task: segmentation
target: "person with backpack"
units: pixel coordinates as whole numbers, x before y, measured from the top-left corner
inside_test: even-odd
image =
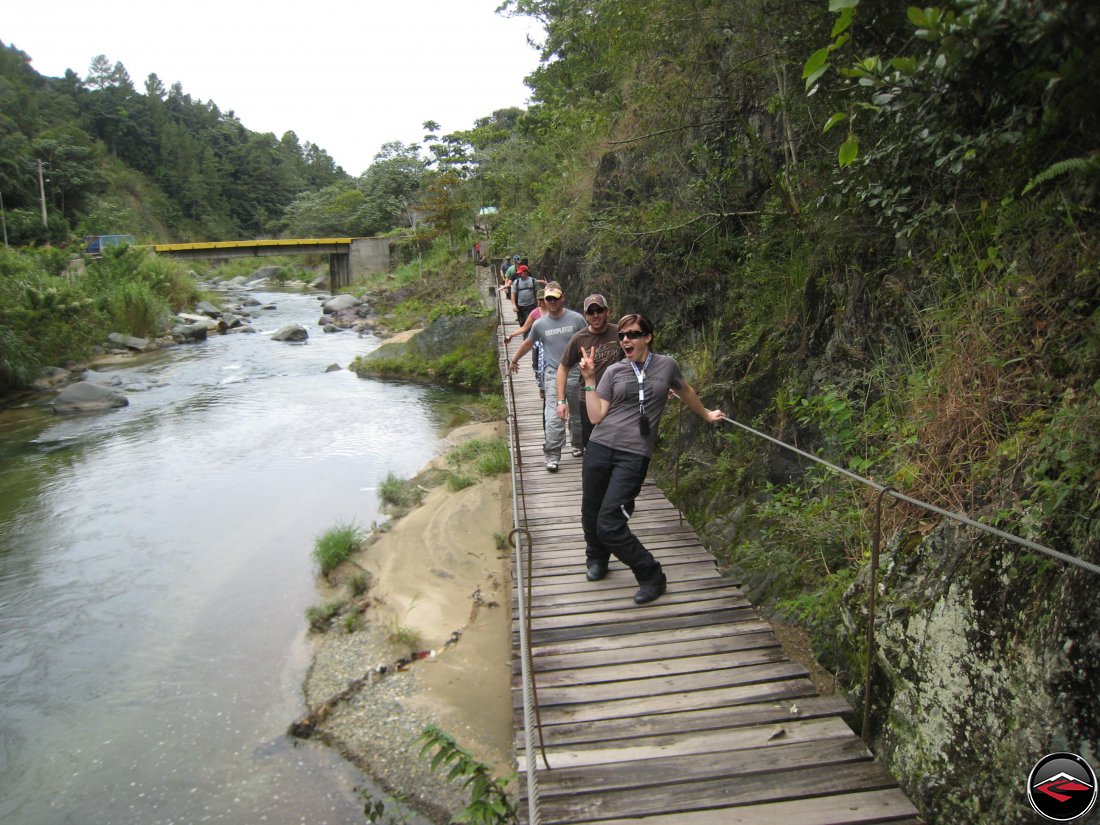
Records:
[[[517,322],[521,327],[525,324],[527,317],[537,306],[538,281],[530,274],[529,269],[525,264],[520,264],[516,269],[516,273],[511,286],[511,300],[517,315]]]
[[[548,473],[558,472],[561,458],[561,452],[566,440],[566,422],[558,418],[555,407],[568,404],[568,396],[560,397],[549,391],[554,388],[559,361],[569,341],[576,332],[587,325],[582,314],[564,307],[563,290],[558,283],[552,281],[546,284],[544,297],[547,307],[547,313],[541,316],[532,326],[529,333],[509,362],[509,372],[517,372],[519,360],[537,344],[541,344],[544,362],[544,413],[543,417],[545,466]],[[576,384],[578,376],[570,376],[570,383]]]

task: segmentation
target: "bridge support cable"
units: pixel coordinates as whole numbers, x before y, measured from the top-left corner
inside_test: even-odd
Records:
[[[872,668],[875,647],[874,636],[875,600],[881,539],[881,517],[883,498],[887,496],[994,536],[1010,543],[1024,547],[1073,567],[1100,575],[1100,566],[1049,547],[975,520],[964,514],[950,511],[901,493],[895,489],[859,475],[724,415],[722,420],[737,427],[754,436],[763,439],[876,491],[875,523],[870,564],[867,608],[868,612],[866,636],[866,674],[865,678],[862,735],[865,742],[870,742],[870,712]]]
[[[522,455],[519,434],[519,422],[512,375],[508,365],[510,359],[507,342],[503,342],[502,377],[508,409],[507,417],[511,458],[511,477],[513,508],[513,527],[508,538],[513,548],[519,624],[525,755],[528,767],[526,774],[526,791],[528,803],[528,822],[532,825],[540,825],[541,819],[537,759],[535,752],[536,739],[545,767],[550,769],[543,739],[530,645],[530,602],[533,583],[532,562],[533,541],[527,527],[526,501],[523,495]],[[502,334],[506,326],[499,290],[495,290],[499,328]]]
[[[884,493],[898,500],[928,511],[1029,549],[1077,568],[1100,575],[1100,566],[1022,537],[1007,532],[975,520],[961,513],[950,511],[901,493],[892,488],[861,476],[730,418],[725,415],[722,420],[781,447],[826,467],[857,482],[870,487],[880,494]]]

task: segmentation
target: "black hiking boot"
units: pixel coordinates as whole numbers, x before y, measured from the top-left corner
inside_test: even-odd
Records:
[[[667,580],[665,575],[662,572],[658,578],[648,582],[642,582],[640,587],[633,597],[634,602],[639,605],[645,604],[655,600],[665,593],[666,589]]]

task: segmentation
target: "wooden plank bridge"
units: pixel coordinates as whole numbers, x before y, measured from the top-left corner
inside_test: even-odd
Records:
[[[528,822],[528,769],[536,768],[540,822],[620,825],[642,821],[659,825],[831,825],[865,823],[919,824],[918,811],[845,722],[853,713],[844,698],[818,696],[804,667],[785,656],[770,626],[759,617],[733,580],[719,575],[714,558],[657,487],[647,479],[630,526],[663,565],[669,581],[667,593],[651,605],[635,606],[631,597],[637,586],[629,570],[613,559],[607,579],[592,584],[586,580],[580,518],[581,462],[565,448],[558,474],[547,473],[542,452],[542,405],[527,357],[512,381],[523,471],[519,491],[533,548],[530,639],[536,697],[548,769],[535,742],[533,767],[526,764],[517,600],[513,600],[513,705],[516,716],[521,821]],[[513,310],[505,305],[507,330],[515,329]]]

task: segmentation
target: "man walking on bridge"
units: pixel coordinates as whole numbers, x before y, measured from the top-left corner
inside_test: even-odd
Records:
[[[579,444],[574,432],[572,453],[576,458],[583,455],[594,426],[587,415],[586,404],[581,401],[577,390],[567,396],[568,375],[580,363],[582,351],[594,351],[595,373],[592,389],[598,384],[608,366],[622,359],[623,352],[618,342],[616,324],[609,322],[610,313],[607,300],[600,294],[592,294],[585,298],[583,305],[587,326],[573,336],[563,355],[557,371],[557,397],[568,397],[570,413],[574,407],[578,408],[581,428]],[[566,409],[560,405],[557,409],[559,417],[564,419],[567,415]]]
[[[547,312],[533,324],[527,337],[510,360],[509,366],[512,373],[518,371],[518,362],[537,342],[542,344],[545,367],[544,434],[545,466],[548,472],[557,472],[566,436],[566,421],[558,417],[557,408],[562,405],[568,409],[568,393],[561,395],[550,392],[551,377],[556,375],[561,358],[573,335],[586,326],[584,317],[575,311],[565,308],[562,289],[557,282],[552,281],[546,284],[545,293]],[[575,387],[580,377],[575,369],[568,380]]]

